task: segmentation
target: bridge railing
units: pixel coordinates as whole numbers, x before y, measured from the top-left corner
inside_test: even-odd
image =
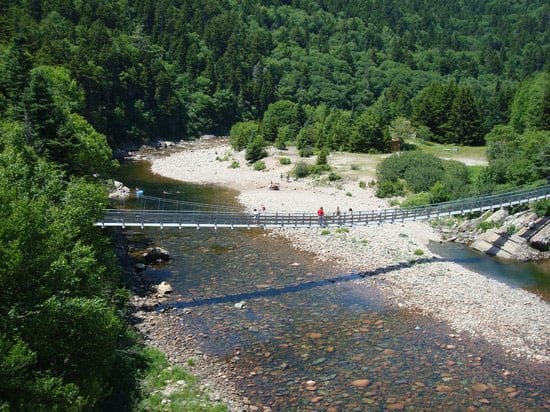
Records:
[[[425,207],[381,209],[329,215],[325,215],[321,221],[317,215],[310,213],[267,213],[253,214],[240,211],[230,210],[221,211],[168,209],[162,210],[146,210],[110,209],[105,211],[104,219],[95,225],[102,226],[135,226],[198,227],[204,226],[213,227],[303,227],[326,226],[351,226],[433,219],[440,217],[474,212],[478,212],[526,203],[541,199],[550,198],[550,184],[537,188],[520,190],[512,192],[440,203],[431,205]]]

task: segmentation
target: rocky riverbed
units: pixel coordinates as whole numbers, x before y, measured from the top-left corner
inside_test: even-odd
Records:
[[[550,362],[550,305],[531,293],[490,279],[450,262],[440,261],[428,251],[428,241],[441,241],[440,235],[425,223],[412,223],[350,228],[348,232],[335,230],[327,234],[320,230],[282,230],[273,232],[283,236],[297,248],[316,253],[321,260],[330,260],[351,271],[371,271],[390,266],[398,262],[409,262],[429,258],[425,264],[414,265],[382,275],[390,286],[386,288],[387,297],[402,306],[428,314],[446,322],[459,331],[465,331],[502,346],[504,350],[516,356],[526,357],[536,362]],[[354,210],[371,210],[386,205],[384,200],[375,198],[372,189],[362,189],[350,182],[340,184],[320,186],[313,181],[303,180],[283,185],[280,191],[269,191],[265,183],[287,173],[289,166],[279,165],[276,152],[272,151],[271,161],[265,161],[269,168],[263,173],[246,168],[243,153],[235,153],[226,142],[218,143],[200,146],[152,159],[152,170],[161,175],[192,182],[230,185],[240,191],[239,199],[249,211],[261,204],[268,205],[269,210],[315,211],[322,204],[327,211],[350,207]],[[238,169],[229,168],[227,164],[236,159],[242,165]]]
[[[546,370],[550,359],[549,304],[530,293],[487,278],[431,253],[428,248],[428,241],[441,241],[440,235],[425,223],[414,223],[325,230],[318,229],[267,231],[267,237],[290,244],[296,249],[314,253],[319,264],[333,265],[342,271],[356,274],[348,284],[357,293],[375,290],[382,291],[384,301],[396,310],[427,315],[449,326],[449,341],[440,345],[442,352],[432,353],[438,363],[448,365],[437,382],[419,381],[415,393],[424,385],[430,386],[429,393],[454,393],[457,387],[448,383],[460,376],[460,369],[453,371],[453,361],[444,354],[457,348],[464,339],[481,339],[502,348],[502,358],[525,360]],[[229,185],[240,191],[239,201],[249,210],[264,204],[269,210],[314,211],[322,204],[327,211],[351,207],[356,211],[386,207],[385,201],[375,198],[371,189],[360,189],[356,182],[344,182],[337,185],[323,184],[307,180],[284,182],[280,191],[271,191],[267,188],[271,180],[284,176],[287,171],[277,160],[277,153],[273,153],[266,172],[255,172],[246,167],[241,153],[233,153],[226,143],[186,144],[183,151],[175,151],[167,156],[146,155],[152,162],[152,170],[165,176],[192,182]],[[204,315],[201,308],[155,310],[167,299],[150,288],[151,294],[135,297],[135,322],[148,343],[163,350],[173,362],[183,365],[201,378],[214,399],[225,400],[233,411],[256,410],[269,411],[279,400],[261,403],[247,400],[243,385],[257,394],[262,380],[276,382],[277,372],[249,365],[233,369],[247,358],[247,354],[238,350],[230,359],[219,359],[200,347],[211,338],[186,326],[185,318]],[[327,405],[324,410],[346,410],[327,403],[330,398],[322,388],[329,383],[310,378],[294,378],[310,402]],[[501,393],[504,398],[517,397],[517,388],[504,382],[478,385],[472,381],[464,389],[480,395],[472,407],[483,407],[487,399],[482,396],[483,392]],[[384,380],[381,375],[376,383],[377,387],[367,390],[369,402],[384,403],[388,409],[402,409],[407,405],[414,405],[414,398],[400,397],[379,398],[384,391]],[[378,329],[361,325],[377,324],[381,319],[367,318],[346,326],[355,331]],[[263,348],[262,357],[272,357],[274,351],[287,352],[294,344],[282,342],[279,348]],[[465,363],[483,374],[484,367],[478,354]],[[242,166],[235,170],[227,166],[237,158]],[[324,342],[325,336],[315,339],[304,334],[309,341]],[[249,328],[255,333],[261,332],[262,328],[254,324]],[[390,347],[378,347],[390,357]],[[363,359],[366,350],[353,356]],[[407,367],[396,362],[392,368]],[[503,370],[503,377],[507,379],[510,372]],[[306,345],[299,339],[294,345]],[[380,336],[383,342],[391,336]],[[392,328],[382,329],[394,334]],[[326,357],[321,354],[314,362]],[[373,369],[371,379],[378,371]],[[213,316],[225,319],[222,315]]]

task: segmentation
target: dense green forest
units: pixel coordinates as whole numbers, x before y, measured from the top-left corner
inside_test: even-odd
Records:
[[[412,136],[433,142],[487,146],[490,165],[473,178],[461,165],[440,163],[417,154],[402,158],[439,174],[411,172],[390,163],[381,170],[381,190],[398,195],[401,178],[418,184],[412,191],[430,194],[432,200],[454,198],[470,185],[482,192],[499,186],[525,184],[548,176],[550,160],[550,32],[547,27],[550,5],[544,0],[440,1],[412,0],[203,0],[24,0],[0,0],[0,271],[0,410],[77,410],[130,408],[140,396],[134,381],[143,365],[124,314],[127,292],[108,237],[92,225],[107,200],[102,183],[113,166],[112,149],[161,139],[182,139],[211,133],[230,134],[235,148],[249,148],[253,161],[265,144],[295,144],[302,150],[388,152],[391,139]]]

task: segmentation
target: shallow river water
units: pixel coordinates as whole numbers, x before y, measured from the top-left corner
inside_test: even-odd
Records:
[[[376,277],[363,279],[357,274],[340,272],[337,267],[319,262],[313,255],[297,251],[285,241],[262,230],[146,229],[129,240],[146,241],[169,250],[172,260],[161,268],[146,270],[146,276],[167,281],[174,286],[177,297],[164,306],[181,314],[173,334],[184,336],[195,336],[202,352],[210,354],[226,364],[228,378],[252,404],[276,411],[371,411],[397,410],[446,411],[483,410],[512,411],[547,410],[550,406],[550,367],[510,358],[499,347],[454,332],[432,319],[391,306],[378,292]],[[233,192],[213,187],[197,187],[150,175],[144,162],[123,165],[118,178],[133,187],[138,186],[151,195],[176,195],[187,200],[235,204]]]

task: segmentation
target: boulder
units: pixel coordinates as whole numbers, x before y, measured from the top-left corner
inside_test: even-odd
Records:
[[[498,223],[502,223],[509,216],[509,212],[506,209],[502,208],[503,209],[499,209],[493,213],[484,220],[487,222]]]
[[[158,247],[154,247],[152,248],[148,248],[144,254],[143,255],[144,260],[147,264],[154,263],[161,261],[165,262],[170,260],[170,257],[169,252],[162,248]]]
[[[546,251],[550,250],[550,217],[545,217],[532,222],[534,223],[528,226],[528,231],[526,232],[526,236],[530,244],[535,248],[541,251]]]
[[[173,289],[171,285],[167,282],[166,281],[162,281],[159,285],[156,286],[157,293],[159,296],[163,296],[172,293]]]
[[[512,260],[525,261],[537,258],[538,253],[530,247],[526,239],[514,234],[512,235],[502,231],[502,229],[491,229],[479,236],[470,246],[473,249],[489,255],[508,260]]]

